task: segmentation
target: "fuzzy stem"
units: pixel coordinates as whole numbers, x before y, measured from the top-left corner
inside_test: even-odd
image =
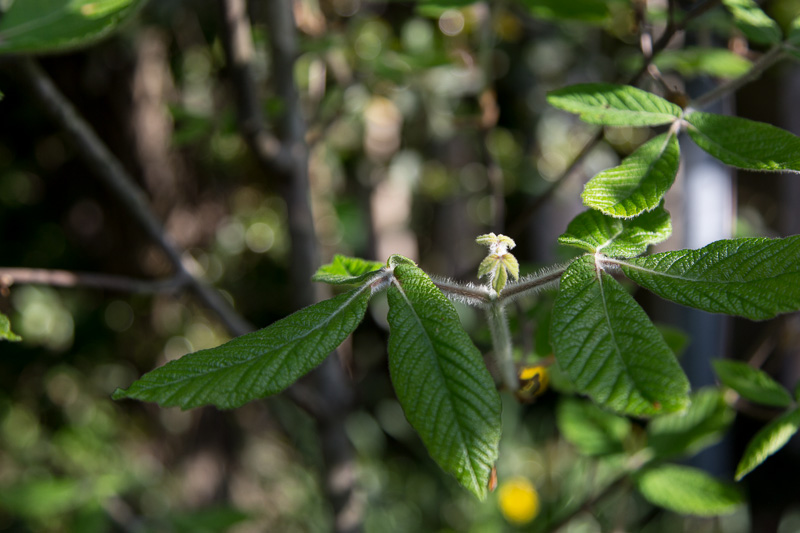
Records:
[[[485,308],[491,303],[491,291],[485,286],[477,286],[471,283],[465,284],[448,279],[431,276],[433,282],[448,298],[474,307]]]
[[[513,359],[512,346],[512,339],[504,307],[500,302],[492,302],[486,311],[487,319],[492,337],[495,360],[499,369],[503,384],[509,391],[514,392],[519,388],[519,383]]]
[[[502,291],[499,296],[500,302],[505,305],[523,296],[535,294],[540,291],[556,286],[569,265],[569,263],[556,265],[520,279],[507,285]]]

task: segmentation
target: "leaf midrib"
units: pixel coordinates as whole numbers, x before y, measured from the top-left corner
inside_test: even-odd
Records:
[[[458,410],[453,406],[453,402],[451,396],[456,395],[450,388],[440,363],[437,357],[433,357],[435,365],[448,393],[446,400],[450,405],[451,409],[455,416],[457,422],[458,430],[459,443],[462,449],[465,450],[469,459],[469,471],[474,487],[479,488],[480,486],[474,466],[472,463],[473,457],[467,444],[467,440],[464,433],[463,424]],[[422,331],[426,342],[432,352],[436,352],[434,344],[420,318],[398,279],[393,277],[392,282],[403,299],[410,309],[411,314]]]
[[[603,305],[603,311],[606,322],[614,349],[625,370],[625,374],[629,376],[635,384],[636,381],[631,373],[627,362],[623,356],[616,338],[612,325],[603,283],[602,276],[604,271],[600,265],[595,260],[595,274],[599,287],[601,300]],[[627,401],[629,402],[632,391],[629,391]]]
[[[653,275],[686,282],[729,285],[737,284],[741,285],[777,279],[788,273],[786,272],[781,272],[771,276],[761,277],[757,279],[744,281],[740,280],[726,280],[722,279],[716,280],[695,278],[673,274],[660,270],[656,270],[617,259],[607,257],[603,257],[602,261],[618,265],[622,267],[626,267]]]

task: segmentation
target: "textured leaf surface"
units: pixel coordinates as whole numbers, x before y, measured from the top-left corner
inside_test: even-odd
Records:
[[[624,442],[631,432],[631,422],[627,419],[603,410],[592,403],[565,396],[559,403],[557,413],[557,421],[558,427],[564,438],[577,448],[582,455],[596,456],[615,454],[624,452]]]
[[[661,206],[632,219],[620,219],[603,214],[595,210],[589,210],[580,214],[571,221],[565,233],[559,237],[558,242],[562,244],[572,246],[595,253],[600,252],[609,257],[634,257],[645,252],[649,245],[661,242],[668,238],[672,229],[669,215]]]
[[[682,113],[681,108],[662,98],[651,93],[629,86],[598,83],[594,84],[579,84],[548,92],[547,101],[555,107],[573,113],[579,114],[583,121],[593,124],[616,126],[641,126],[667,124],[675,121]]]
[[[726,164],[739,168],[766,171],[777,171],[784,170],[800,172],[800,138],[787,131],[768,124],[742,118],[694,111],[685,118],[689,124],[688,133],[695,143],[708,153]]]
[[[584,204],[613,217],[631,218],[658,207],[667,191],[671,186],[678,172],[680,156],[679,146],[676,135],[665,133],[654,138],[647,142],[622,161],[621,165],[601,172],[587,183],[582,194]]]
[[[113,399],[129,398],[154,402],[164,406],[179,406],[185,409],[205,405],[213,405],[226,409],[238,407],[250,401],[280,392],[318,365],[356,328],[363,318],[370,296],[369,286],[365,286],[305,308],[261,330],[238,337],[220,346],[186,355],[145,375],[125,390],[116,389]]]
[[[656,254],[646,257],[630,259],[620,262],[623,272],[632,280],[663,298],[710,312],[731,314],[757,320],[769,319],[781,313],[791,312],[800,309],[800,235],[781,239],[745,238],[718,241],[698,250],[683,250]]]
[[[11,329],[9,319],[4,314],[0,313],[0,339],[4,339],[10,341],[14,341],[14,342],[22,340],[20,336],[16,335]]]
[[[749,443],[736,469],[736,481],[740,480],[772,455],[781,449],[800,429],[800,409],[795,409],[784,414],[770,423],[759,431]]]
[[[735,412],[727,405],[720,390],[715,387],[709,387],[696,391],[691,398],[691,403],[686,411],[657,417],[650,422],[647,428],[648,444],[660,458],[692,455],[720,440],[735,416]]]
[[[759,6],[754,0],[723,0],[723,3],[733,15],[735,24],[750,41],[762,44],[778,44],[782,39],[782,33],[777,23],[768,16]]]
[[[352,258],[337,254],[331,263],[320,266],[312,278],[313,281],[322,282],[337,285],[359,284],[369,278],[370,274],[380,269],[384,266],[381,262],[369,261],[357,258]]]
[[[680,514],[703,516],[712,516],[732,513],[744,500],[737,487],[721,482],[702,471],[694,468],[676,465],[665,465],[644,471],[636,480],[638,489],[646,499],[655,505],[660,506]]]
[[[792,402],[792,398],[789,392],[762,370],[753,368],[741,361],[725,360],[719,359],[712,362],[715,370],[722,383],[735,391],[741,396],[757,403],[778,407],[788,407]]]
[[[124,21],[137,11],[142,4],[142,0],[15,0],[0,21],[0,53],[45,53],[61,51],[90,44],[110,34]]]
[[[633,415],[649,415],[680,410],[687,406],[689,384],[675,357],[647,315],[619,283],[612,277],[596,267],[592,256],[585,256],[574,261],[563,276],[554,308],[551,332],[555,358],[579,390],[586,393],[598,403],[611,409]]]
[[[433,459],[447,472],[453,474],[460,483],[481,499],[486,496],[491,470],[497,458],[501,426],[501,404],[494,382],[485,365],[482,356],[462,327],[453,305],[434,285],[425,273],[407,260],[394,256],[389,261],[394,267],[395,279],[388,290],[390,335],[388,348],[390,375],[399,400],[410,423],[420,435]]]

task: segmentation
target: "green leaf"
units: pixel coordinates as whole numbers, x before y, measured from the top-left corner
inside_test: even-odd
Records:
[[[9,318],[0,312],[0,339],[17,342],[22,340],[22,338],[11,331]]]
[[[763,320],[800,309],[800,235],[781,239],[745,238],[718,241],[698,250],[680,250],[620,261],[622,270],[630,279],[665,299],[706,311],[741,316],[754,320]]]
[[[562,0],[523,0],[523,2],[530,10],[531,14],[535,17],[551,20],[575,20],[590,23],[600,23],[606,20],[610,15],[607,0],[571,0],[567,3]]]
[[[16,0],[0,20],[0,53],[33,53],[38,54],[64,51],[93,43],[109,35],[136,12],[145,3],[141,0]]]
[[[624,443],[631,431],[631,424],[629,420],[603,410],[592,403],[564,396],[558,405],[557,414],[557,423],[559,430],[566,440],[576,447],[581,454],[591,456],[610,455],[624,452]]]
[[[204,508],[187,512],[177,512],[173,511],[169,513],[168,520],[173,527],[170,531],[177,533],[210,533],[230,531],[234,526],[251,518],[248,514],[233,507],[226,507],[214,506],[216,507]]]
[[[734,418],[735,413],[725,401],[722,393],[717,387],[707,387],[694,393],[691,398],[691,403],[685,412],[669,414],[654,418],[647,426],[648,444],[658,458],[666,458],[692,455],[719,441]]]
[[[659,331],[674,354],[680,359],[680,358],[688,345],[690,340],[689,336],[682,330],[669,325],[658,323],[656,325]]]
[[[336,254],[331,263],[320,266],[311,279],[314,281],[337,285],[356,285],[362,283],[377,271],[381,269],[384,265],[379,262],[363,260],[363,259],[347,257],[342,255]]]
[[[752,65],[751,61],[725,48],[686,47],[681,49],[663,51],[655,57],[654,62],[659,69],[663,71],[672,70],[676,71],[685,77],[694,77],[702,75],[708,75],[723,78],[736,78],[748,72]]]
[[[714,157],[727,164],[738,168],[765,171],[791,171],[800,172],[800,138],[787,131],[768,124],[742,118],[695,111],[685,117],[689,125],[687,129],[690,136],[697,145]]]
[[[800,46],[800,15],[791,22],[786,40],[787,43],[794,46]]]
[[[684,515],[713,516],[732,513],[745,501],[737,487],[721,482],[702,471],[694,468],[676,465],[664,465],[659,467],[646,470],[636,478],[637,488],[646,499],[653,504]]]
[[[0,507],[14,514],[39,519],[59,516],[85,504],[87,499],[91,498],[91,487],[87,487],[88,480],[81,480],[69,478],[38,478],[34,477],[19,482],[9,487],[0,488]]]
[[[562,277],[559,291],[554,307],[551,334],[555,358],[579,390],[587,394],[598,403],[613,410],[633,415],[649,415],[681,410],[688,405],[689,384],[674,355],[644,311],[616,280],[596,266],[592,256],[584,256],[573,262]]]
[[[399,400],[409,422],[420,435],[433,459],[447,472],[453,474],[460,483],[481,499],[485,498],[492,468],[497,458],[501,426],[501,403],[494,382],[485,365],[482,356],[462,327],[453,305],[435,286],[428,276],[411,262],[398,256],[392,256],[390,262],[395,278],[388,289],[390,334],[388,347],[390,375]]]
[[[735,479],[739,481],[768,458],[782,448],[797,432],[800,427],[800,409],[795,409],[784,414],[770,423],[759,431],[749,443],[737,467]]]
[[[788,407],[792,402],[792,398],[789,392],[762,370],[756,369],[740,361],[717,359],[712,362],[714,368],[722,383],[735,391],[743,397],[754,402],[775,407]]]
[[[278,393],[320,364],[358,325],[363,318],[370,296],[369,286],[365,285],[354,290],[305,308],[261,330],[238,337],[220,346],[186,355],[146,374],[125,390],[117,389],[113,395],[114,400],[126,398],[155,402],[163,406],[179,406],[185,409],[206,405],[213,405],[225,409],[238,407],[250,401]]]
[[[676,135],[668,132],[651,139],[622,161],[621,165],[601,172],[587,183],[581,197],[585,205],[611,216],[621,218],[630,218],[654,209],[659,206],[664,196],[673,183],[678,171],[680,156],[679,146]]]
[[[558,242],[562,244],[576,247],[594,253],[601,253],[610,257],[634,257],[645,252],[648,246],[666,240],[671,233],[671,224],[669,215],[661,206],[653,210],[631,219],[618,219],[593,210],[588,210],[580,214],[571,221],[565,233],[559,237]]]
[[[673,123],[682,113],[681,108],[654,94],[630,86],[596,83],[574,85],[549,92],[547,98],[548,103],[562,110],[578,114],[583,121],[593,124],[613,126],[643,126]]]
[[[782,33],[777,23],[768,16],[759,6],[754,0],[723,0],[723,3],[733,15],[735,24],[745,35],[750,41],[761,44],[776,44],[782,41]]]

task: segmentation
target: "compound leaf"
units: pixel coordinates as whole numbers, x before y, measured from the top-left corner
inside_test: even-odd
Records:
[[[368,284],[351,291],[305,308],[261,330],[238,337],[220,346],[186,355],[146,374],[125,390],[117,389],[113,395],[114,399],[129,398],[154,402],[164,406],[179,406],[185,409],[206,405],[213,405],[225,409],[238,407],[250,401],[278,393],[320,364],[358,325],[363,318],[371,294]]]
[[[717,241],[697,250],[680,250],[620,261],[622,270],[630,279],[665,299],[709,312],[731,314],[755,320],[766,320],[779,314],[800,310],[800,235],[780,239],[758,238],[745,238]]]
[[[574,261],[562,277],[560,288],[554,307],[551,331],[555,358],[574,384],[602,406],[631,415],[648,415],[677,411],[687,407],[689,384],[674,355],[644,311],[617,281],[596,265],[592,256],[585,256]]]
[[[691,403],[685,412],[667,414],[653,419],[647,426],[648,444],[659,458],[665,458],[692,455],[719,441],[735,416],[733,409],[725,401],[722,393],[717,387],[707,387],[692,394]]]
[[[735,479],[740,480],[772,455],[781,449],[797,432],[800,427],[800,409],[795,409],[782,415],[760,430],[749,443],[737,467]]]
[[[763,171],[789,171],[800,172],[800,138],[787,131],[768,124],[742,118],[695,111],[687,115],[686,120],[689,124],[687,131],[695,143],[712,156],[727,164],[738,168]]]
[[[11,330],[9,318],[0,312],[0,339],[4,339],[10,341],[17,342],[23,339],[17,335]]]
[[[737,487],[721,482],[698,469],[677,465],[664,465],[646,470],[636,478],[637,487],[644,497],[653,504],[681,514],[703,516],[713,516],[732,513],[744,502],[743,497]]]
[[[110,34],[135,13],[143,4],[143,0],[18,0],[13,2],[0,21],[0,53],[50,53],[68,50],[90,44]]]
[[[750,41],[761,44],[778,44],[782,39],[782,33],[778,24],[765,13],[754,0],[723,0],[723,3],[731,13],[733,15],[735,24]]]
[[[337,285],[348,285],[359,284],[365,281],[374,272],[384,267],[383,263],[344,256],[336,254],[331,263],[320,266],[311,279],[314,281]]]
[[[571,221],[565,233],[559,237],[558,242],[562,244],[576,247],[594,253],[600,252],[608,257],[634,257],[645,252],[648,246],[666,240],[671,233],[672,228],[669,214],[661,206],[632,219],[618,219],[594,210],[588,210],[580,214]]]
[[[625,158],[619,166],[601,172],[587,183],[582,194],[583,204],[613,217],[630,218],[658,207],[667,191],[671,186],[678,172],[680,157],[679,145],[676,136],[671,133],[664,133],[645,143],[629,156]]]
[[[399,400],[409,422],[420,435],[433,459],[447,472],[453,474],[460,483],[481,499],[485,498],[492,468],[497,458],[501,426],[501,403],[494,382],[485,365],[482,356],[462,327],[454,306],[435,286],[428,276],[411,262],[398,256],[391,256],[390,263],[394,270],[394,279],[388,290],[390,335],[388,348],[390,375]]]
[[[682,111],[680,107],[656,95],[631,86],[597,83],[573,85],[549,92],[547,97],[548,103],[562,110],[578,114],[583,121],[593,124],[613,126],[641,126],[658,125],[671,123],[681,116]]]
[[[788,391],[763,371],[752,367],[741,361],[719,359],[712,362],[715,370],[722,383],[735,391],[741,396],[757,403],[778,407],[788,407],[792,402],[792,397]]]

